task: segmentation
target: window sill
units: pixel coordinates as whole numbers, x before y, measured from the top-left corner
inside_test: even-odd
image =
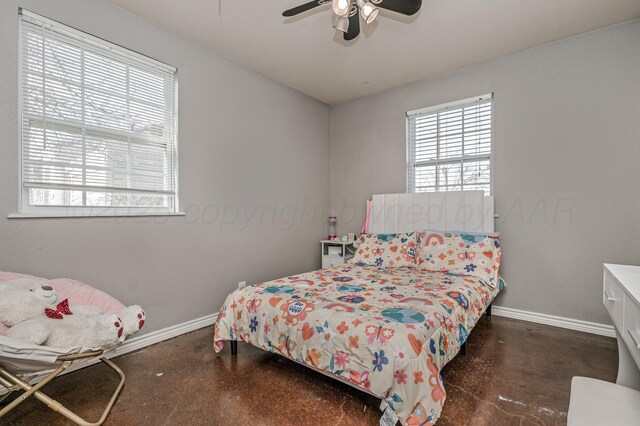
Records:
[[[177,212],[175,213],[163,212],[161,213],[151,213],[129,214],[90,214],[92,213],[67,215],[61,214],[31,213],[13,213],[8,215],[6,219],[67,219],[90,218],[131,218],[154,217],[186,216],[186,212]]]

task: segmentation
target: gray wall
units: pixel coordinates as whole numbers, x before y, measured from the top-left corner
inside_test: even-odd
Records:
[[[498,59],[482,65],[364,98],[332,108],[250,71],[102,0],[3,0],[0,9],[0,269],[51,277],[74,277],[104,289],[126,303],[142,303],[149,313],[147,332],[215,312],[239,280],[260,281],[319,267],[318,240],[326,235],[326,207],[330,201],[339,218],[339,232],[359,231],[364,214],[363,201],[373,194],[405,191],[405,111],[494,91],[494,188],[504,249],[503,273],[509,284],[498,305],[600,322],[609,321],[601,303],[601,262],[640,263],[640,31],[640,23],[636,21]],[[179,68],[180,203],[187,217],[96,219],[5,219],[18,210],[17,9],[18,5],[174,65]]]
[[[364,200],[374,193],[404,192],[406,188],[405,111],[494,92],[493,192],[500,217],[496,227],[503,237],[503,274],[509,286],[495,304],[515,308],[603,323],[610,322],[601,301],[602,262],[640,264],[640,21],[634,21],[497,59],[481,65],[364,98],[332,108],[332,180],[331,190],[332,208],[338,216],[339,232],[359,231],[364,215]]]
[[[3,0],[0,4],[0,206],[0,269],[49,277],[72,277],[102,288],[127,304],[141,303],[148,312],[147,332],[216,312],[240,279],[253,282],[311,270],[320,266],[319,240],[326,235],[325,213],[313,214],[329,204],[330,144],[330,107],[226,60],[207,49],[180,38],[106,1],[84,0]],[[181,209],[187,212],[187,217],[95,219],[7,219],[7,215],[18,212],[18,5],[178,67],[179,71],[179,184]]]

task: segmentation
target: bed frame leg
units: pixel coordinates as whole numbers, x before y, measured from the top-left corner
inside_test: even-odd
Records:
[[[486,310],[486,313],[488,317],[491,317],[492,313],[492,303],[490,304],[489,305]]]
[[[465,341],[462,345],[460,351],[460,353],[464,356],[468,355],[467,354],[467,341]]]
[[[237,341],[232,341],[230,342],[231,346],[231,354],[233,355],[237,355]]]

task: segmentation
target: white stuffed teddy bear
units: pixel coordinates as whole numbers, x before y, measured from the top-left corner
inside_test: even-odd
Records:
[[[115,314],[102,314],[99,308],[87,305],[69,306],[67,299],[56,305],[58,297],[53,288],[35,279],[19,279],[0,283],[0,322],[10,327],[6,335],[40,345],[60,347],[70,347],[83,346],[93,348],[105,348],[112,347],[140,329],[144,323],[145,313],[139,306],[132,306],[123,310],[120,314],[126,319],[126,323]]]
[[[123,328],[123,332],[121,333],[120,340],[122,342],[128,337],[138,332],[144,325],[146,317],[145,311],[138,304],[124,308],[117,316],[121,319],[121,324]],[[94,322],[97,317],[103,315],[101,311],[98,307],[89,305],[76,305],[70,307],[70,311],[77,317],[83,317]]]
[[[92,317],[86,317],[79,315],[69,314],[60,319],[53,319],[45,316],[30,320],[9,329],[7,336],[29,341],[32,336],[46,334],[46,339],[40,342],[31,340],[31,343],[63,348],[83,346],[94,349],[106,349],[114,346],[122,339],[124,334],[122,322],[116,314],[105,314]]]
[[[46,309],[53,307],[57,301],[57,294],[51,286],[44,285],[36,280],[28,279],[18,279],[0,283],[0,322],[8,327],[13,327],[24,322],[43,315]],[[45,340],[46,336],[43,331],[34,330],[33,340]]]

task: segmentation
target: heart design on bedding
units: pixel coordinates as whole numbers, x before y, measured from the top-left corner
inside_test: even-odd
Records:
[[[276,307],[278,303],[283,299],[279,297],[274,297],[269,299],[269,302],[272,307]]]
[[[391,249],[390,250],[395,253],[396,252],[397,252],[399,246],[393,246],[389,248]]]
[[[302,334],[303,340],[307,340],[313,336],[314,335],[314,331],[312,327],[310,327],[309,323],[304,323],[302,327]]]
[[[422,342],[413,334],[408,334],[408,339],[416,355],[420,355],[422,351]]]
[[[493,257],[493,251],[483,251],[483,255],[490,259],[494,258]]]

